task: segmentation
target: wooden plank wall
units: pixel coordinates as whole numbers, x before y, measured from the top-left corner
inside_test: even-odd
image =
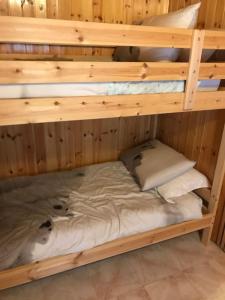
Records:
[[[0,127],[0,177],[4,177],[29,174],[33,174],[42,172],[72,168],[77,166],[117,159],[119,153],[124,149],[148,139],[154,132],[154,123],[155,117],[138,117],[134,118],[73,122],[65,122],[59,123]],[[160,1],[154,0],[149,1],[143,0],[50,0],[27,0],[23,1],[17,0],[0,0],[0,15],[66,19],[114,23],[123,23],[130,24],[135,21],[147,16],[164,13],[168,11],[169,0]],[[28,53],[66,55],[78,56],[83,55],[104,56],[108,56],[112,54],[112,49],[63,47],[11,45],[0,45],[0,53]]]
[[[185,153],[189,156],[197,160],[197,165],[199,169],[203,171],[211,178],[212,178],[215,167],[216,157],[218,150],[222,127],[225,119],[225,111],[214,112],[183,114],[175,117],[174,115],[168,116],[161,116],[159,119],[159,135],[171,144]],[[225,0],[201,0],[202,5],[201,6],[198,24],[198,28],[217,29],[225,28]],[[225,250],[225,178],[217,216],[214,228],[213,239],[218,245]],[[199,0],[170,0],[169,10],[172,11],[183,8],[186,6],[199,2]],[[200,150],[199,155],[197,155],[197,150]],[[173,137],[168,136],[172,134]]]
[[[157,134],[158,138],[184,154],[191,159],[197,161],[197,169],[207,175],[210,180],[212,180],[214,174],[220,142],[221,140],[222,132],[225,121],[225,110],[219,111],[195,112],[161,115],[158,119],[158,130]],[[225,240],[224,242],[225,235],[224,231],[221,233],[222,228],[224,230],[225,220],[225,178],[219,206],[218,213],[214,226],[213,239],[219,245],[224,247]]]
[[[4,126],[0,127],[0,177],[5,177],[30,174],[34,174],[57,170],[69,169],[83,165],[113,160],[116,160],[121,151],[139,143],[152,137],[155,131],[155,124],[154,117],[136,117],[95,120],[40,124],[12,126]]]

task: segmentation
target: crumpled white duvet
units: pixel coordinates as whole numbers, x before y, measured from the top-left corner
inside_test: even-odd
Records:
[[[44,259],[54,256],[62,255],[85,250],[115,239],[143,232],[168,225],[202,217],[202,200],[193,193],[174,199],[175,204],[170,204],[162,200],[153,192],[140,192],[139,188],[122,163],[118,161],[94,165],[69,171],[22,178],[0,183],[0,204],[2,211],[0,221],[0,225],[6,223],[0,231],[0,269],[16,265]],[[6,225],[14,222],[13,226]],[[17,214],[17,207],[20,207]],[[14,220],[13,215],[17,215]]]

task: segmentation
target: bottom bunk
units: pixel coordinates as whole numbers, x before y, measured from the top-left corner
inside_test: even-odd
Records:
[[[29,177],[21,177],[0,182],[1,229],[0,234],[1,241],[0,250],[0,289],[11,287],[83,265],[131,250],[146,246],[169,238],[205,228],[210,227],[212,220],[212,214],[202,215],[202,200],[192,192],[173,199],[173,203],[170,203],[161,198],[155,190],[141,192],[140,188],[121,161],[112,162],[88,166],[70,171],[60,172]]]
[[[201,219],[184,222],[179,224],[173,225],[139,234],[115,240],[88,250],[83,251],[78,253],[65,255],[51,258],[39,262],[39,261],[3,271],[0,272],[0,290],[16,286],[22,284],[30,282],[65,271],[69,270],[91,263],[130,251],[144,247],[161,241],[210,227],[213,219],[212,214],[206,214]]]

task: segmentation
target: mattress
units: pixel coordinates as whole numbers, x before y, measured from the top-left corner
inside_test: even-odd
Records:
[[[164,93],[168,93],[183,92],[185,88],[185,81],[148,81],[144,82],[120,82],[98,83],[82,83],[50,84],[28,84],[0,85],[0,90],[1,98],[24,98],[47,97],[59,97],[80,96],[103,95],[111,95],[134,94],[143,94]],[[199,81],[199,90],[212,91],[217,90],[220,83],[221,82],[218,80]]]
[[[140,192],[139,188],[122,163],[118,161],[88,166],[70,171],[60,172],[30,177],[26,177],[0,182],[0,208],[1,212],[0,223],[0,269],[66,254],[83,251],[113,240],[169,225],[202,217],[202,201],[199,197],[192,193],[174,199],[175,204],[170,204],[161,199],[155,192]]]
[[[134,94],[156,93],[182,92],[184,89],[184,81],[165,81],[155,82],[148,81],[146,82],[120,82],[98,83],[82,83],[50,84],[31,84],[9,85],[0,85],[0,92],[3,98],[18,98],[41,97],[58,97],[81,96],[104,95]]]

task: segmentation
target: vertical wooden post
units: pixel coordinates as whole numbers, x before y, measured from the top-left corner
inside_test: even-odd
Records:
[[[209,209],[208,207],[209,213],[213,213],[213,221],[210,227],[207,228],[203,230],[202,241],[203,243],[207,245],[211,237],[213,226],[214,221],[216,214],[221,191],[225,174],[225,125],[224,127],[220,148],[218,158],[214,175],[214,178],[211,191],[211,195],[209,205]]]
[[[193,34],[192,45],[189,62],[189,67],[187,80],[186,85],[185,94],[184,109],[186,110],[190,110],[192,109],[195,98],[195,96],[197,89],[199,74],[201,59],[202,52],[204,41],[205,31],[203,30],[194,30]]]

